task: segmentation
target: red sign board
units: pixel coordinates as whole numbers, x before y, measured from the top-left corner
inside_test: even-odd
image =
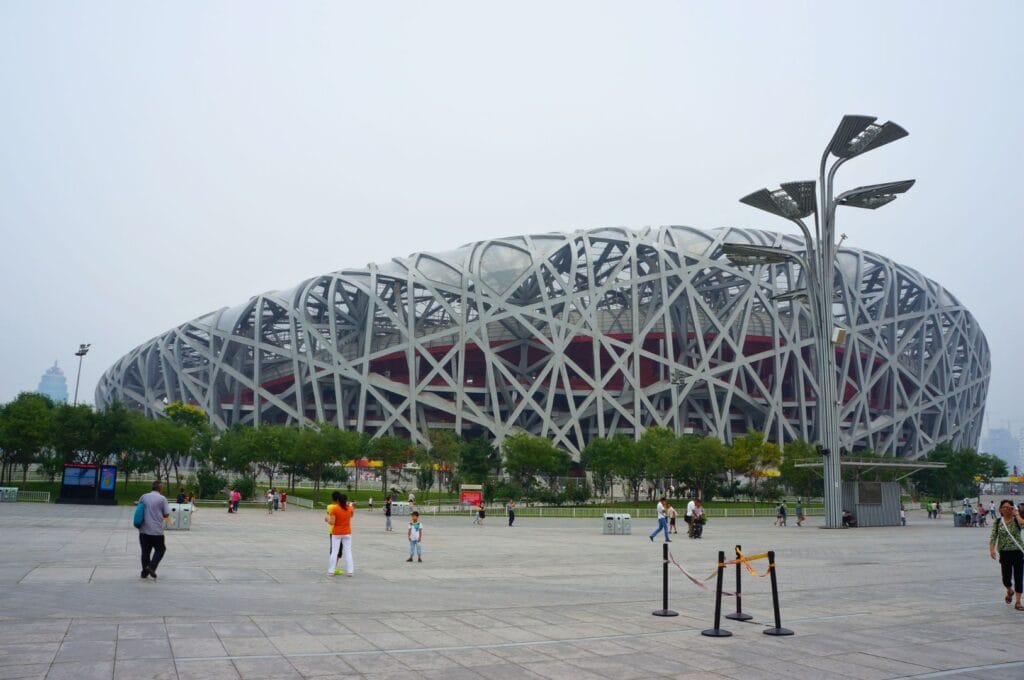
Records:
[[[464,505],[478,505],[482,503],[483,499],[483,495],[481,490],[460,490],[460,503]]]

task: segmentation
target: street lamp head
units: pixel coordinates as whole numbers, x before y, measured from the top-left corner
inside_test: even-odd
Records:
[[[810,181],[783,183],[780,189],[772,191],[762,189],[741,198],[740,202],[787,219],[801,219],[813,214],[816,208],[815,181]]]
[[[848,115],[843,117],[826,151],[841,159],[849,159],[879,147],[907,136],[908,132],[900,126],[892,122],[881,124],[876,123],[876,118],[870,116]]]
[[[915,184],[916,180],[900,181],[860,187],[840,194],[836,199],[836,204],[867,209],[876,209],[895,200],[899,194],[905,193]]]
[[[88,352],[92,344],[80,344],[79,350],[75,354],[75,356],[84,357]]]
[[[722,245],[722,253],[728,258],[731,263],[742,266],[764,264],[776,264],[789,261],[799,260],[799,255],[783,248],[771,246],[762,246],[747,244],[727,243]]]

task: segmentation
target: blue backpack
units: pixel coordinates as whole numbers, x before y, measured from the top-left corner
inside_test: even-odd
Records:
[[[141,501],[137,502],[137,503],[133,519],[133,525],[137,528],[141,528],[144,522],[145,516],[145,506]]]

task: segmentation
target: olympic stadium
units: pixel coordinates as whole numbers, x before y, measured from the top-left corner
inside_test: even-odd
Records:
[[[818,388],[807,301],[783,295],[806,286],[798,263],[735,267],[722,256],[722,243],[751,243],[803,251],[801,238],[767,231],[670,226],[636,230],[612,228],[511,237],[472,243],[447,252],[414,254],[385,263],[313,277],[289,290],[259,295],[240,305],[211,312],[172,329],[132,350],[105,372],[96,390],[97,407],[118,401],[158,418],[166,403],[179,400],[201,406],[218,429],[234,424],[323,422],[370,433],[392,433],[425,443],[428,428],[450,428],[467,437],[502,438],[523,431],[546,437],[575,456],[592,438],[636,434],[653,425],[729,439],[753,427],[780,444],[796,438],[814,442]],[[846,336],[836,347],[842,449],[914,458],[946,441],[956,448],[978,445],[990,371],[988,344],[975,318],[948,290],[917,272],[874,253],[841,246],[837,252],[834,313]]]

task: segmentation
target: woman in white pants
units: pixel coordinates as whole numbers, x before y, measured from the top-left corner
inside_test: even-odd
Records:
[[[339,549],[341,550],[344,563],[344,572],[346,576],[352,576],[354,571],[351,547],[351,520],[354,513],[354,506],[348,503],[347,496],[336,491],[332,495],[333,504],[328,507],[325,520],[331,527],[331,550],[328,573],[329,575],[336,576],[342,573],[337,566]]]

